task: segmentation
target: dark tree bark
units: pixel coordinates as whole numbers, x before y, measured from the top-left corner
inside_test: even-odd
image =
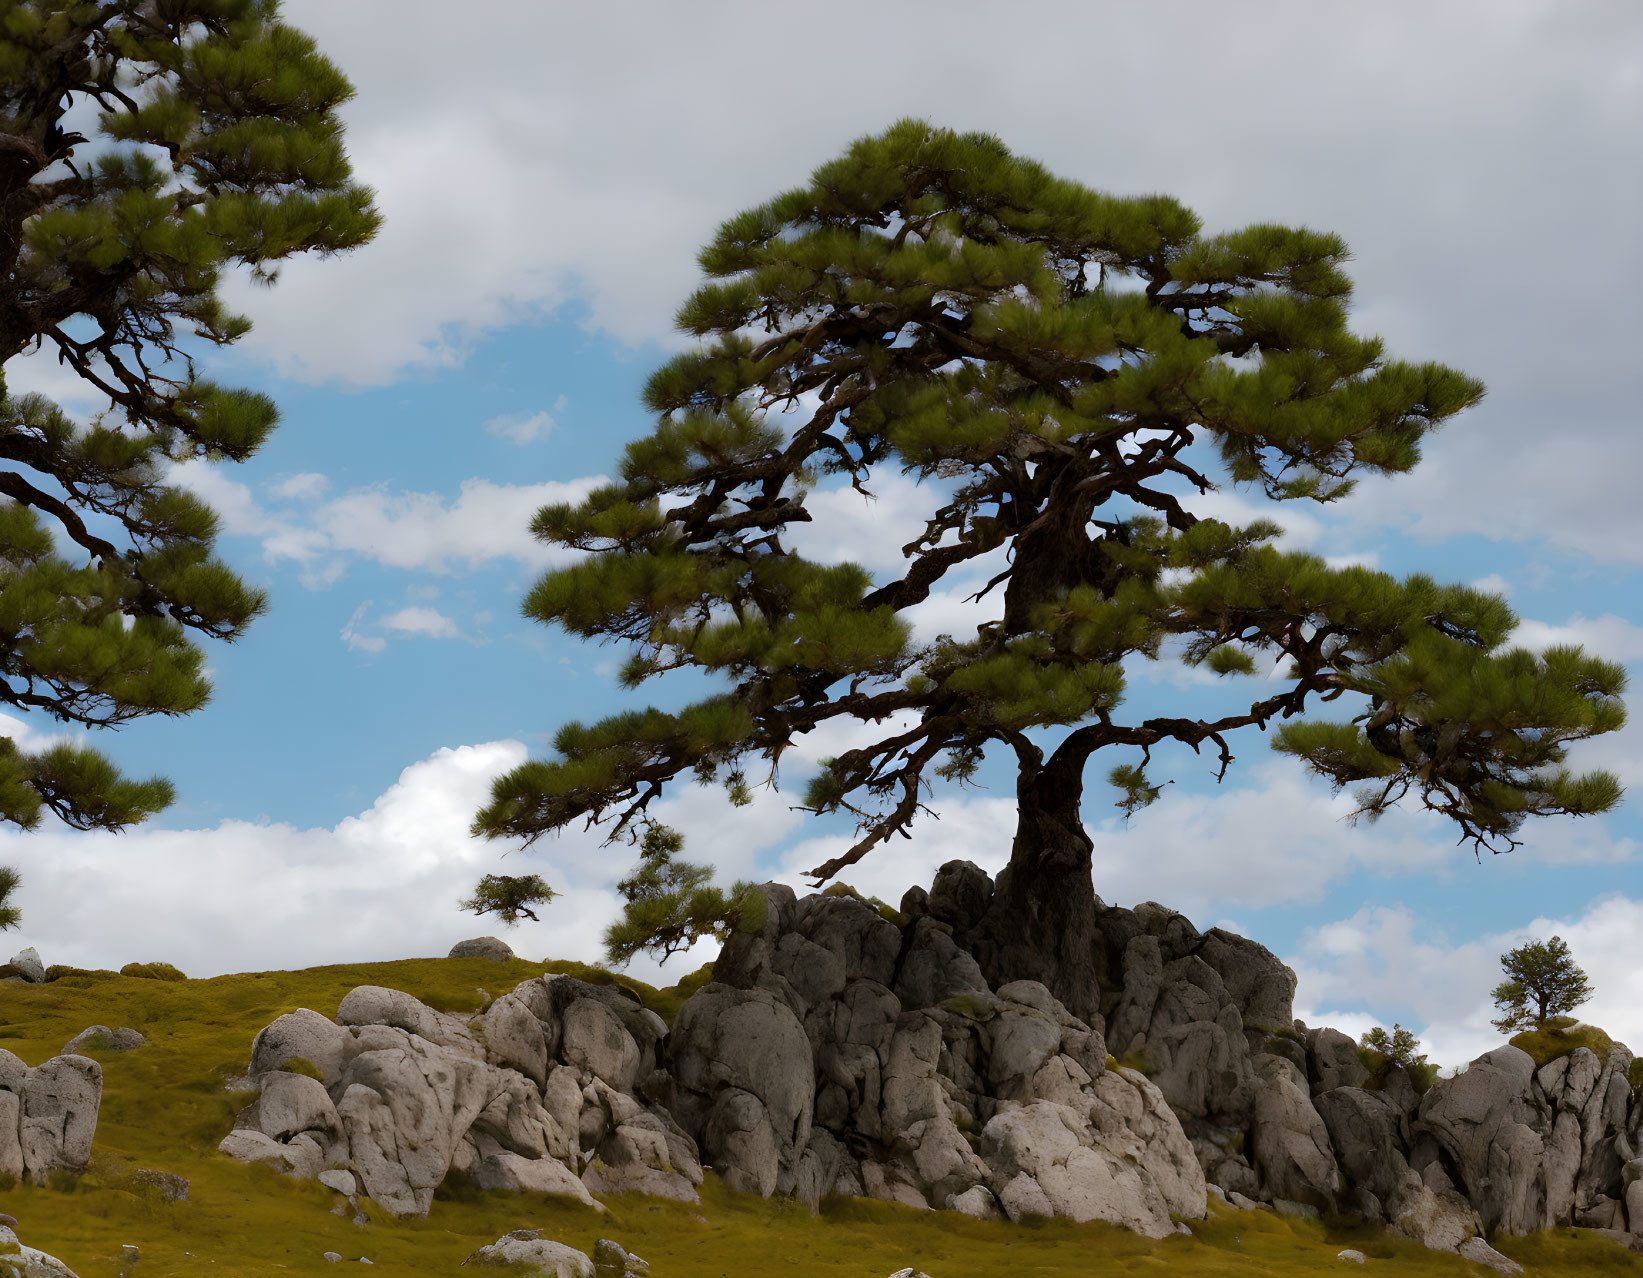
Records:
[[[1074,1015],[1086,1020],[1099,1010],[1100,993],[1095,962],[1095,895],[1092,879],[1092,842],[1082,822],[1083,759],[1076,766],[1055,759],[1029,776],[1024,768],[1019,787],[1018,827],[1009,864],[996,880],[993,901],[974,938],[974,950],[992,987],[1014,980],[1041,981]]]

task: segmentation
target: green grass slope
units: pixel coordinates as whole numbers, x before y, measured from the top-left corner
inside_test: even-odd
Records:
[[[818,1218],[795,1205],[727,1195],[710,1176],[701,1207],[639,1198],[612,1198],[606,1216],[541,1197],[443,1189],[426,1220],[395,1221],[366,1203],[371,1222],[363,1228],[331,1213],[332,1191],[237,1163],[214,1152],[244,1097],[223,1087],[244,1069],[254,1033],[276,1016],[303,1005],[330,1016],[347,990],[364,983],[404,989],[442,1010],[471,1011],[525,979],[555,968],[593,979],[618,979],[667,1016],[702,975],[660,991],[570,965],[442,959],[351,965],[180,981],[107,974],[69,975],[45,985],[0,984],[0,1044],[33,1065],[57,1053],[69,1038],[91,1024],[135,1027],[149,1044],[132,1052],[100,1052],[106,1087],[92,1163],[85,1177],[42,1187],[15,1185],[0,1191],[0,1210],[17,1218],[22,1241],[60,1257],[83,1278],[116,1278],[124,1243],[140,1247],[139,1276],[336,1274],[322,1253],[373,1260],[372,1274],[454,1274],[468,1254],[515,1228],[532,1228],[590,1253],[595,1238],[608,1235],[650,1261],[656,1278],[748,1278],[774,1271],[823,1278],[880,1278],[911,1264],[938,1278],[1088,1274],[1209,1278],[1347,1272],[1334,1253],[1351,1245],[1371,1257],[1365,1270],[1403,1276],[1483,1274],[1457,1256],[1439,1256],[1368,1227],[1285,1221],[1270,1214],[1220,1211],[1187,1236],[1155,1244],[1113,1227],[1052,1222],[1025,1228],[856,1200],[830,1203]],[[1643,1278],[1643,1261],[1588,1231],[1564,1230],[1498,1245],[1539,1275],[1633,1275]],[[167,1203],[132,1174],[142,1167],[181,1174],[192,1182],[187,1202]]]

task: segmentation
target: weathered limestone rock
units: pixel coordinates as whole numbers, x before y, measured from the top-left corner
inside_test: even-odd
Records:
[[[990,877],[971,861],[949,861],[941,866],[926,899],[928,912],[934,917],[955,927],[967,930],[972,928],[984,918],[992,902],[994,886]]]
[[[0,1049],[0,1172],[42,1184],[53,1171],[83,1172],[89,1160],[102,1094],[102,1067],[91,1058],[69,1055],[54,1057],[31,1069],[12,1053]]]
[[[299,1133],[312,1132],[324,1147],[335,1145],[342,1137],[342,1127],[337,1111],[324,1085],[311,1077],[285,1072],[275,1072],[266,1079],[257,1103],[254,1127],[277,1141],[286,1141]]]
[[[1409,1146],[1406,1117],[1396,1103],[1382,1094],[1353,1086],[1344,1086],[1315,1094],[1312,1103],[1326,1126],[1329,1143],[1335,1153],[1346,1188],[1373,1195],[1374,1202],[1364,1214],[1380,1216],[1379,1205],[1389,1204],[1396,1196],[1420,1184],[1405,1155]]]
[[[31,983],[43,983],[47,980],[45,967],[34,947],[26,947],[10,959],[9,976]]]
[[[674,1114],[685,1131],[695,1138],[732,1188],[770,1196],[784,1170],[796,1169],[800,1153],[808,1141],[812,1122],[815,1070],[810,1044],[791,1007],[764,989],[738,989],[712,982],[687,1000],[678,1015],[668,1044],[676,1090]]]
[[[346,1028],[307,1008],[300,1008],[277,1018],[258,1033],[253,1042],[249,1070],[252,1077],[280,1068],[295,1060],[306,1060],[317,1068],[328,1086],[340,1076],[343,1065],[353,1046],[353,1037]]]
[[[62,1055],[80,1055],[89,1050],[112,1051],[129,1051],[145,1045],[146,1039],[140,1032],[130,1028],[111,1029],[102,1025],[94,1025],[82,1031],[69,1041],[62,1050]]]
[[[150,1188],[162,1199],[169,1202],[183,1202],[188,1200],[190,1182],[188,1178],[156,1169],[139,1168],[132,1173],[132,1179],[135,1183]]]
[[[1342,1185],[1327,1127],[1313,1105],[1304,1075],[1290,1061],[1274,1056],[1260,1056],[1255,1064],[1260,1084],[1253,1107],[1253,1160],[1271,1197],[1305,1203],[1322,1211],[1335,1210]]]
[[[1547,1210],[1543,1162],[1546,1132],[1552,1125],[1545,1101],[1535,1098],[1530,1086],[1536,1069],[1530,1056],[1508,1045],[1477,1059],[1465,1072],[1430,1090],[1422,1102],[1411,1134],[1417,1139],[1429,1135],[1447,1157],[1445,1164],[1461,1193],[1477,1211],[1485,1233],[1498,1229],[1519,1234],[1551,1225]]]
[[[648,1278],[650,1267],[643,1259],[626,1251],[619,1243],[609,1239],[601,1239],[596,1242],[593,1256],[596,1278]]]
[[[987,985],[977,961],[953,941],[951,926],[928,916],[914,922],[907,951],[902,957],[894,991],[905,1007],[935,1007],[957,996],[985,992]]]
[[[665,1111],[632,1093],[655,1082],[666,1025],[623,991],[558,976],[527,981],[475,1018],[439,1013],[404,992],[360,986],[341,1000],[338,1025],[306,1009],[279,1018],[256,1037],[252,1074],[263,1090],[219,1148],[225,1153],[303,1178],[340,1172],[348,1194],[362,1191],[395,1216],[426,1214],[436,1186],[454,1172],[483,1186],[559,1195],[597,1206],[591,1192],[649,1192],[694,1201],[702,1175],[694,1142]],[[324,1081],[294,1071],[298,1059],[311,1062]]]
[[[1361,1088],[1369,1077],[1369,1072],[1360,1059],[1357,1044],[1347,1035],[1330,1028],[1322,1028],[1308,1032],[1306,1042],[1311,1068],[1311,1085],[1314,1093],[1323,1093],[1342,1087]]]
[[[391,1027],[439,1046],[449,1048],[468,1056],[480,1056],[480,1049],[465,1019],[435,1011],[407,993],[376,986],[360,986],[349,992],[339,1005],[336,1018],[339,1024],[350,1027]]]
[[[635,1113],[613,1128],[599,1144],[594,1157],[583,1174],[583,1180],[591,1191],[604,1194],[637,1193],[689,1202],[698,1201],[697,1187],[703,1179],[694,1145],[664,1111]]]
[[[478,1163],[471,1174],[473,1180],[481,1189],[523,1191],[571,1199],[587,1206],[602,1210],[582,1181],[562,1163],[551,1157],[527,1159],[518,1154],[505,1151],[491,1154]]]
[[[593,1263],[587,1255],[564,1244],[542,1238],[535,1230],[517,1230],[471,1254],[462,1264],[486,1266],[514,1266],[526,1271],[535,1278],[597,1278]]]
[[[1037,1100],[1021,1108],[995,1116],[982,1133],[980,1153],[991,1169],[1002,1198],[1019,1175],[1032,1179],[1042,1191],[1053,1213],[1076,1221],[1109,1220],[1156,1239],[1173,1232],[1168,1206],[1157,1186],[1137,1168],[1105,1149],[1086,1144],[1088,1129],[1068,1108]]]
[[[448,954],[449,958],[482,958],[506,964],[515,954],[507,943],[495,937],[488,936],[461,941],[453,946]]]
[[[1515,1275],[1524,1273],[1523,1266],[1505,1256],[1493,1248],[1482,1237],[1474,1237],[1465,1241],[1455,1250],[1467,1260],[1486,1266],[1506,1275]]]

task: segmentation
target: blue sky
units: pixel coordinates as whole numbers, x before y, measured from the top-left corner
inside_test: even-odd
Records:
[[[454,901],[485,870],[539,871],[566,896],[508,939],[523,953],[593,958],[631,853],[576,833],[507,859],[464,833],[494,774],[545,747],[558,724],[619,708],[612,655],[521,619],[517,601],[553,557],[524,531],[536,505],[585,492],[648,425],[636,393],[651,368],[679,346],[669,319],[694,282],[694,252],[721,219],[793,183],[856,137],[912,112],[960,129],[984,128],[1066,176],[1122,194],[1168,190],[1219,229],[1270,218],[1339,231],[1355,249],[1356,328],[1381,335],[1395,357],[1442,359],[1486,380],[1490,397],[1446,428],[1415,475],[1366,484],[1340,507],[1278,510],[1291,546],[1502,590],[1533,647],[1572,639],[1643,671],[1643,519],[1631,292],[1643,269],[1639,227],[1643,22],[1630,4],[1379,6],[1370,15],[1295,4],[1145,6],[1027,5],[1006,31],[982,4],[837,5],[825,30],[793,8],[717,3],[687,17],[665,4],[612,13],[494,0],[468,25],[424,0],[287,0],[284,11],[355,79],[349,150],[388,219],[379,241],[349,258],[291,264],[274,290],[233,286],[256,329],[215,371],[276,395],[284,424],[253,462],[181,476],[219,508],[224,555],[271,594],[272,608],[240,645],[210,650],[216,697],[192,719],[138,723],[99,741],[127,769],[172,777],[180,802],[150,826],[122,837],[0,833],[0,859],[24,872],[22,934],[49,961],[104,965],[163,958],[196,973],[433,953],[495,925],[460,914]],[[1349,804],[1246,735],[1226,784],[1187,755],[1160,803],[1125,826],[1094,778],[1086,813],[1097,840],[1096,891],[1121,905],[1154,898],[1261,939],[1300,971],[1299,1014],[1352,1030],[1400,1019],[1451,1065],[1493,1044],[1488,998],[1501,950],[1527,935],[1564,934],[1600,989],[1588,1015],[1643,1049],[1643,829],[1636,800],[1600,821],[1541,823],[1516,854],[1477,861],[1435,819],[1400,813],[1371,828],[1342,821]],[[781,790],[731,813],[718,793],[685,786],[667,810],[726,876],[801,878],[846,831],[808,823],[787,807],[806,766],[838,743],[800,742]],[[1012,826],[1008,776],[988,774],[989,789],[932,796],[945,819],[862,865],[851,881],[891,899],[954,854],[1001,866]],[[868,562],[903,541],[929,495],[892,475],[872,508],[843,493],[821,497],[817,543]],[[1135,671],[1131,700],[1190,709],[1216,690],[1162,667]],[[55,369],[22,359],[5,368],[13,389],[39,388],[82,414],[98,407]],[[1643,786],[1636,728],[1577,756]],[[1261,513],[1255,497],[1226,492],[1227,514]],[[944,628],[965,615],[955,598],[925,619]],[[33,740],[53,725],[17,719],[9,732]],[[1159,91],[1157,69],[1201,92]],[[849,35],[871,12],[874,41]]]

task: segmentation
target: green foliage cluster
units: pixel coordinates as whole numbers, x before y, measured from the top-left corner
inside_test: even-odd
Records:
[[[1504,1033],[1522,1029],[1545,1029],[1553,1018],[1560,1017],[1591,998],[1596,991],[1584,972],[1574,961],[1567,945],[1560,937],[1554,936],[1548,941],[1532,940],[1501,956],[1501,962],[1507,978],[1494,988],[1492,996],[1502,1016],[1491,1023]]]
[[[224,308],[217,294],[226,272],[244,269],[271,283],[279,263],[296,254],[347,250],[368,241],[379,223],[369,190],[351,181],[338,111],[353,89],[308,37],[279,22],[278,0],[11,0],[0,11],[0,364],[42,349],[91,386],[107,408],[83,425],[41,395],[8,393],[0,377],[0,704],[85,727],[113,726],[146,714],[183,715],[202,707],[210,692],[195,635],[233,641],[267,602],[212,554],[217,522],[211,509],[169,479],[173,464],[190,460],[245,460],[276,425],[277,411],[268,396],[199,377],[191,351],[238,340],[250,323]],[[0,820],[31,829],[47,809],[74,828],[121,829],[168,805],[173,789],[162,779],[129,780],[89,748],[60,743],[32,753],[0,739]],[[91,140],[68,126],[87,117],[97,122]]]
[[[993,139],[904,120],[817,169],[807,183],[727,221],[698,257],[707,280],[679,310],[678,327],[699,341],[655,370],[643,394],[657,426],[626,449],[616,481],[580,502],[541,509],[531,528],[543,542],[588,553],[542,577],[524,601],[530,617],[626,650],[626,685],[689,667],[731,688],[676,710],[640,709],[560,731],[551,760],[531,760],[498,780],[475,832],[528,840],[588,817],[622,837],[675,777],[720,783],[739,802],[755,773],[771,780],[793,738],[840,719],[881,726],[861,744],[827,761],[804,795],[809,810],[855,816],[858,841],[812,872],[824,881],[913,823],[932,779],[969,780],[989,748],[1014,753],[1024,812],[1054,809],[1055,829],[1078,829],[1084,764],[1100,749],[1124,752],[1110,774],[1126,813],[1152,802],[1163,788],[1147,771],[1155,745],[1213,746],[1224,774],[1234,730],[1286,720],[1273,742],[1337,786],[1359,786],[1359,812],[1372,818],[1406,795],[1454,820],[1463,838],[1503,850],[1530,814],[1602,812],[1619,798],[1613,776],[1564,769],[1566,745],[1621,725],[1622,668],[1567,648],[1536,655],[1508,646],[1515,618],[1499,596],[1282,551],[1270,521],[1235,527],[1194,509],[1196,496],[1231,482],[1276,500],[1337,500],[1362,475],[1409,471],[1432,430],[1482,397],[1481,384],[1447,367],[1388,359],[1378,340],[1348,331],[1347,247],[1333,234],[1269,224],[1205,235],[1196,216],[1169,197],[1116,198],[1056,176]],[[898,576],[804,558],[793,541],[815,484],[839,476],[865,494],[891,469],[914,477],[933,510]],[[1123,662],[1134,657],[1182,660],[1231,680],[1269,670],[1245,710],[1203,718],[1127,714]],[[996,551],[999,618],[968,633],[916,639],[907,614]],[[1306,721],[1311,706],[1338,701],[1354,711],[1341,722]]]
[[[1360,1036],[1359,1058],[1371,1074],[1366,1086],[1371,1090],[1383,1090],[1393,1068],[1406,1073],[1416,1094],[1424,1094],[1437,1078],[1439,1066],[1429,1062],[1424,1054],[1418,1052],[1419,1040],[1412,1032],[1395,1023],[1390,1033],[1381,1026],[1374,1027]]]
[[[1387,1058],[1399,1066],[1407,1067],[1417,1060],[1425,1060],[1424,1055],[1417,1054],[1419,1040],[1412,1032],[1395,1023],[1391,1033],[1378,1025],[1363,1034],[1360,1039],[1360,1048]]]
[[[134,962],[124,965],[118,974],[125,977],[172,982],[187,980],[186,975],[174,965],[164,962],[138,963]]]
[[[478,914],[495,913],[506,926],[515,926],[522,916],[538,922],[538,916],[531,907],[551,902],[558,895],[539,875],[509,876],[486,874],[470,896],[459,901],[459,908]]]
[[[715,869],[710,865],[697,865],[678,859],[684,840],[677,831],[654,822],[646,827],[641,843],[641,859],[628,876],[617,884],[624,901],[622,916],[607,928],[604,940],[608,960],[623,965],[643,951],[658,955],[662,960],[707,938],[722,940],[741,921],[743,898],[758,897],[761,905],[767,906],[763,893],[748,883],[738,883],[728,893],[710,883]]]
[[[21,911],[11,900],[12,894],[20,887],[21,879],[15,868],[0,866],[0,931],[14,928],[20,923]]]

